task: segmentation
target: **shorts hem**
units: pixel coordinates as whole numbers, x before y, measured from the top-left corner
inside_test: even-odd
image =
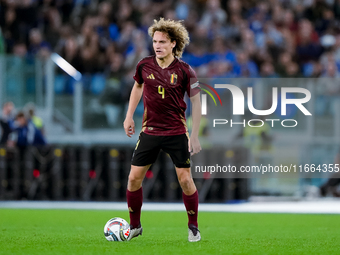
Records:
[[[150,165],[154,164],[156,162],[150,163],[145,163],[147,164],[141,163],[136,163],[132,162],[131,165],[132,166],[138,166],[138,167]]]
[[[190,165],[183,165],[185,164],[181,165],[176,165],[176,164],[174,165],[178,168],[189,168],[192,166]]]

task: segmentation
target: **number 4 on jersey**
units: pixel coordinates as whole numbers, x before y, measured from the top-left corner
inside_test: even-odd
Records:
[[[163,88],[160,84],[158,87],[158,93],[162,95],[162,99],[164,99],[165,95],[165,91],[164,86]]]

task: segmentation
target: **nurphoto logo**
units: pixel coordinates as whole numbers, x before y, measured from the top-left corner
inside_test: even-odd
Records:
[[[287,116],[287,105],[294,105],[306,116],[310,116],[312,115],[304,105],[311,99],[311,94],[308,89],[296,87],[281,87],[280,94],[277,87],[272,87],[272,104],[270,108],[261,110],[254,107],[253,96],[254,92],[252,87],[247,87],[247,95],[246,100],[249,111],[254,115],[263,116],[267,116],[272,114],[277,110],[279,99],[280,99],[281,116]],[[232,100],[232,115],[245,115],[245,97],[243,91],[237,86],[230,84],[215,84],[214,87],[204,83],[200,83],[200,89],[206,93],[201,95],[202,115],[207,115],[207,110],[208,106],[207,101],[207,93],[212,99],[216,107],[218,105],[213,95],[207,88],[208,88],[216,95],[222,107],[222,102],[220,97],[215,89],[227,89],[231,92]],[[274,123],[279,121],[283,127],[294,127],[298,125],[297,120],[293,119],[264,119],[266,118],[246,120],[236,122],[231,119],[220,118],[218,119],[213,119],[213,128],[217,125],[225,125],[229,123],[231,128],[234,125],[243,125],[244,128],[247,124],[251,127],[259,127],[263,126],[265,121],[270,122],[272,127],[276,124]],[[291,98],[287,97],[288,93],[302,94],[303,98]],[[257,123],[256,125],[252,125],[253,122]],[[260,121],[261,125],[257,125]]]

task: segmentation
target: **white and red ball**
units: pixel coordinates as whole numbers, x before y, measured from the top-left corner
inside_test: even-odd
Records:
[[[121,218],[117,217],[111,219],[105,224],[104,228],[104,232],[105,238],[109,241],[127,241],[127,239],[130,233],[130,227],[129,223],[125,220]]]

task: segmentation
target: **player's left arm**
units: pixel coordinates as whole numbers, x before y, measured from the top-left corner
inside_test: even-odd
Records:
[[[198,138],[200,122],[201,118],[201,110],[200,93],[197,93],[197,94],[191,97],[190,98],[192,106],[192,130],[189,141],[189,150],[192,156],[193,155],[199,153],[201,150],[201,146]]]

